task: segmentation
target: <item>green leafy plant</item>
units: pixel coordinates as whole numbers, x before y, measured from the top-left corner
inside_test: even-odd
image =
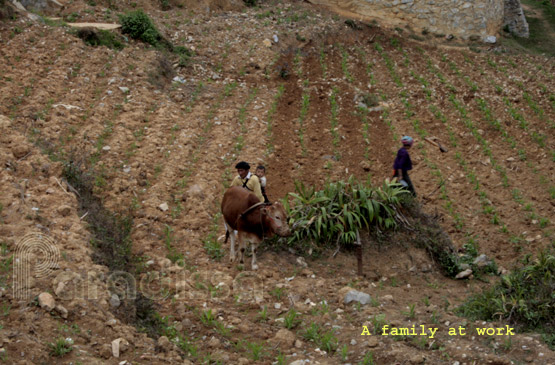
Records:
[[[70,353],[73,349],[72,345],[73,341],[70,339],[63,338],[59,338],[54,342],[52,343],[48,343],[48,347],[50,355],[53,356],[57,357],[61,357],[68,353]]]
[[[315,323],[310,323],[312,324],[308,327],[301,333],[302,337],[308,340],[316,341],[318,337],[318,335],[320,331],[320,327],[319,325]]]
[[[321,349],[329,353],[333,353],[339,347],[338,341],[333,330],[328,331],[324,331],[321,326],[315,323],[311,323],[311,325],[304,330],[301,335],[307,340],[315,342],[319,347]]]
[[[351,176],[347,182],[341,181],[334,183],[327,183],[322,190],[317,191],[312,187],[305,187],[303,183],[296,181],[296,192],[289,195],[293,198],[291,203],[285,202],[291,222],[296,222],[297,227],[289,241],[291,245],[309,241],[316,242],[321,246],[334,242],[349,245],[357,241],[357,232],[372,226],[389,229],[395,228],[397,224],[395,219],[397,212],[396,208],[401,205],[401,197],[405,191],[398,184],[386,182],[379,188],[374,188],[358,182]]]
[[[266,322],[268,319],[268,315],[267,306],[265,305],[259,313],[259,315],[258,317],[260,321]]]
[[[264,355],[265,357],[264,346],[260,344],[253,342],[248,342],[245,347],[249,350],[251,358],[255,361],[260,360]]]
[[[284,318],[284,325],[287,329],[291,329],[295,327],[302,322],[299,318],[300,314],[293,309],[290,309]]]
[[[215,315],[210,308],[209,310],[203,311],[200,315],[200,319],[202,323],[206,326],[213,326],[217,320],[216,319]]]
[[[346,345],[344,345],[341,347],[340,354],[342,361],[346,361],[348,356],[348,346]]]
[[[362,365],[373,365],[375,364],[372,352],[366,352],[362,360],[359,364]]]
[[[276,298],[277,300],[281,300],[281,299],[285,293],[285,289],[280,287],[276,287],[270,291],[270,294]]]
[[[122,34],[129,34],[132,38],[137,39],[154,46],[158,45],[162,37],[149,16],[141,10],[136,10],[119,16],[122,27],[121,28]]]
[[[402,311],[401,313],[408,319],[413,319],[416,317],[415,304],[410,304],[409,306],[409,310],[407,311]]]
[[[508,320],[523,330],[538,330],[547,334],[555,332],[555,318],[552,314],[554,309],[553,298],[553,288],[555,284],[555,250],[551,248],[539,253],[536,259],[532,263],[527,255],[525,266],[515,270],[508,275],[502,276],[501,281],[494,286],[470,297],[464,304],[457,309],[458,313],[471,319],[490,320]],[[552,342],[547,343],[552,349],[555,345],[555,338],[552,337]]]

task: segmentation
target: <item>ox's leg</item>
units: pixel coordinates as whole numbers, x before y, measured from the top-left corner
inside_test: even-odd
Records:
[[[240,264],[244,264],[244,255],[246,248],[246,247],[248,240],[244,232],[239,232],[238,235],[238,243],[240,254]]]
[[[256,252],[258,245],[256,242],[251,242],[252,258],[252,270],[257,270],[258,268],[256,257]]]
[[[226,229],[226,235],[229,234],[231,243],[230,246],[230,262],[234,262],[235,258],[236,258],[235,247],[236,236],[235,232],[228,224],[224,222]]]

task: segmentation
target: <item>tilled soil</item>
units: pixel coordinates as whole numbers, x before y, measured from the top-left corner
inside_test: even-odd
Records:
[[[137,1],[135,9],[144,8],[167,39],[195,51],[189,64],[179,68],[176,56],[129,39],[121,51],[85,45],[68,27],[23,18],[0,22],[0,101],[1,153],[0,237],[2,250],[0,342],[7,362],[18,363],[206,363],[272,363],[282,358],[287,364],[299,359],[323,364],[358,363],[371,358],[378,364],[447,363],[552,363],[555,356],[535,333],[518,333],[514,336],[477,336],[475,327],[505,327],[506,323],[488,323],[457,317],[453,311],[467,296],[498,280],[494,277],[458,281],[445,278],[423,250],[415,248],[404,235],[379,244],[365,237],[365,278],[356,277],[356,260],[352,252],[330,252],[304,259],[281,244],[261,247],[258,272],[250,272],[250,257],[244,267],[229,264],[228,246],[211,252],[209,243],[224,233],[219,207],[224,190],[235,174],[234,165],[240,160],[266,165],[270,200],[282,199],[295,190],[295,181],[314,187],[353,176],[379,186],[390,175],[401,135],[414,136],[412,179],[424,211],[436,215],[458,250],[472,237],[481,251],[506,270],[518,266],[518,259],[553,244],[554,176],[553,150],[555,65],[543,56],[503,53],[503,48],[444,47],[439,40],[360,23],[360,30],[347,25],[344,18],[300,2],[267,2],[256,8],[245,8],[238,2],[206,2],[206,7],[171,4],[166,12],[149,2]],[[165,318],[167,339],[151,339],[131,324],[123,324],[125,305],[115,303],[114,273],[91,260],[96,246],[77,196],[63,179],[62,168],[70,160],[90,169],[94,191],[108,210],[132,217],[132,256],[142,263],[135,275],[136,284],[155,301],[153,309]],[[51,236],[59,251],[54,262],[23,285],[28,295],[17,297],[10,257],[20,258],[17,243],[31,231]],[[117,14],[133,8],[131,3],[73,1],[58,14],[82,22],[117,22]],[[381,336],[380,323],[395,327],[439,328],[435,336]],[[342,302],[348,287],[370,294],[373,302],[363,307]],[[74,350],[62,357],[53,356],[52,341],[70,337]],[[49,291],[61,308],[41,308],[37,295]],[[319,326],[322,333],[333,333],[331,343],[311,340],[310,326]],[[435,136],[449,151],[443,154],[423,138]],[[112,341],[123,337],[119,359],[113,356]],[[448,335],[449,328],[466,327],[468,335]],[[363,97],[374,101],[364,113],[357,106]],[[293,308],[300,322],[290,322]],[[365,325],[374,335],[361,336]]]

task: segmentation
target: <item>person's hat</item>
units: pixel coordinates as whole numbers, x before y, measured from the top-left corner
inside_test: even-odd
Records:
[[[401,140],[402,144],[405,145],[412,146],[414,141],[412,140],[414,139],[409,136],[404,136]]]
[[[237,169],[241,169],[248,170],[250,169],[250,165],[246,162],[244,161],[240,161],[242,162],[237,163],[235,167]]]

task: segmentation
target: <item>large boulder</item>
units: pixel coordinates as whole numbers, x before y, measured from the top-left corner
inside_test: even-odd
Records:
[[[19,3],[29,11],[37,11],[43,14],[52,15],[57,13],[63,6],[61,3],[55,0],[19,0]]]

